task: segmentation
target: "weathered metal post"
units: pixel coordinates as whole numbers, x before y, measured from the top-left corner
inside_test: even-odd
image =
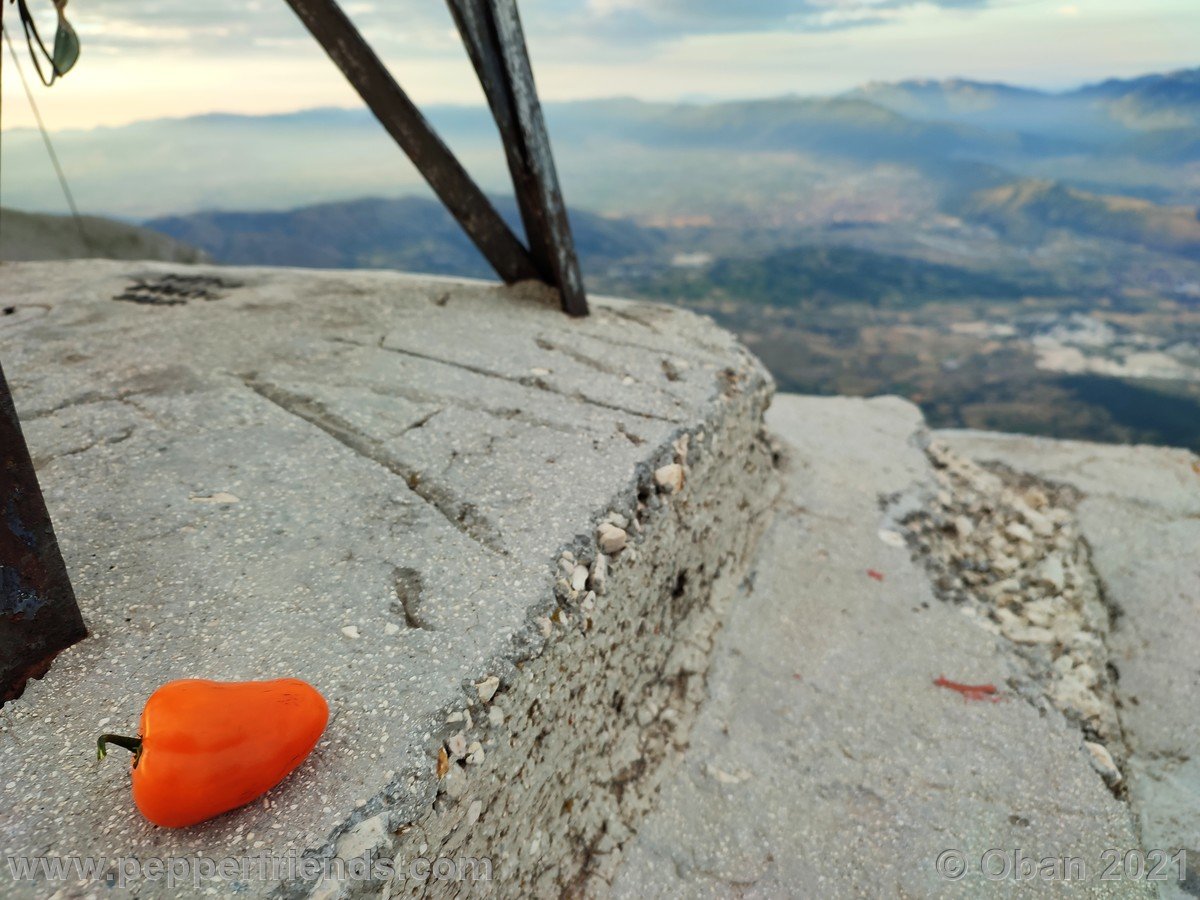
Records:
[[[515,0],[447,0],[499,129],[530,249],[539,269],[550,272],[554,283],[562,292],[563,309],[573,315],[587,315],[587,305],[580,270]]]
[[[287,0],[302,22],[359,94],[375,116],[405,152],[503,280],[509,283],[542,276],[526,249],[396,81],[334,0]]]
[[[87,635],[50,520],[4,374],[0,368],[0,703],[19,696],[29,678],[43,675],[56,655]]]
[[[509,283],[534,277],[560,289],[563,310],[575,316],[588,314],[582,278],[533,78],[515,0],[448,0],[499,127],[530,249],[522,244],[388,71],[334,0],[285,0],[414,164],[502,279]]]

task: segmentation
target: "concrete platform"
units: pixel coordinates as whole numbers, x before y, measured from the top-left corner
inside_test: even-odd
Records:
[[[1111,447],[965,432],[928,433],[915,406],[896,399],[775,397],[762,366],[709,320],[655,305],[599,300],[589,320],[568,320],[536,286],[509,289],[385,273],[332,273],[89,262],[0,268],[0,349],[91,634],[0,714],[0,850],[11,860],[93,861],[91,877],[0,878],[3,897],[380,896],[623,897],[932,896],[1200,896],[1195,743],[1200,460],[1179,450]],[[146,695],[171,677],[265,678],[306,677],[328,697],[334,716],[315,754],[264,800],[190,830],[161,831],[135,813],[122,760],[94,761],[96,733],[133,730]],[[1109,863],[1158,851],[1183,856],[1153,883]],[[180,872],[174,885],[145,871],[155,858]],[[250,869],[228,875],[205,866],[228,858]]]
[[[1142,851],[1135,815],[1098,773],[1081,729],[1042,697],[1014,643],[959,607],[936,598],[924,560],[904,543],[905,517],[934,500],[938,489],[924,446],[929,439],[917,408],[897,399],[802,398],[777,396],[767,419],[785,446],[785,487],[777,513],[719,641],[707,682],[709,695],[682,763],[663,788],[660,802],[628,845],[611,891],[615,897],[896,897],[1077,895],[1123,897],[1152,895],[1157,885],[1133,878],[1103,879],[1110,851]],[[1058,877],[1041,878],[1043,860],[1082,860],[1081,875],[1063,864]],[[973,697],[935,683],[941,679],[996,690]],[[1033,877],[1021,878],[1020,855],[1038,860]]]
[[[1162,897],[1200,896],[1200,719],[1197,715],[1200,679],[1200,460],[1185,450],[1147,446],[1113,446],[966,431],[945,431],[937,434],[950,447],[977,460],[1003,465],[1080,491],[1077,516],[1108,602],[1117,613],[1108,641],[1111,661],[1118,675],[1115,688],[1128,754],[1126,774],[1130,804],[1136,813],[1144,847],[1186,854],[1190,875],[1181,885],[1171,881],[1161,886]]]
[[[219,894],[556,894],[600,872],[646,809],[664,763],[683,739],[698,701],[720,607],[740,579],[771,491],[771,464],[760,421],[772,387],[759,363],[707,319],[655,305],[597,301],[589,319],[568,320],[536,286],[512,289],[398,275],[81,262],[4,265],[0,282],[0,350],[91,637],[60,656],[46,677],[0,713],[0,844],[6,857],[88,857],[112,873],[117,859],[301,856],[321,861],[373,853],[407,863],[448,856],[487,860],[492,880],[442,883],[412,874],[347,879],[252,875],[171,886],[141,877],[119,891],[141,897]],[[328,731],[310,760],[266,799],[195,828],[167,832],[143,821],[132,806],[125,760],[94,760],[99,731],[133,732],[145,697],[173,678],[257,679],[303,677],[324,693],[333,711]],[[102,883],[41,878],[3,883],[6,897],[115,896]],[[629,546],[599,552],[596,527],[603,521],[622,527]]]

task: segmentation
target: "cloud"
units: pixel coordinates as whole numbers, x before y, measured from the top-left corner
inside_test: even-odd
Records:
[[[102,4],[72,4],[67,10],[85,46],[100,50],[154,50],[190,55],[239,55],[312,45],[312,39],[293,11],[281,0],[207,0],[201,4],[190,0],[107,0]],[[365,0],[348,0],[342,7],[379,50],[402,47],[406,54],[421,56],[441,54],[459,45],[450,16],[443,3],[415,2],[400,4],[382,4]]]
[[[918,7],[981,8],[989,5],[991,0],[583,0],[583,10],[570,18],[572,24],[636,40],[664,40],[700,34],[751,33],[770,31],[828,31],[890,21]],[[536,0],[531,0],[531,6],[541,6]]]
[[[520,7],[531,40],[559,40],[577,44],[610,45],[616,53],[628,44],[667,42],[694,35],[780,31],[823,31],[854,28],[890,20],[919,7],[984,7],[993,0],[522,0]],[[192,55],[273,52],[297,46],[308,34],[283,0],[108,0],[102,3],[72,5],[68,10],[84,41],[102,50],[155,49]],[[458,43],[446,5],[439,0],[346,0],[343,7],[381,53],[393,50],[424,57],[456,51]]]

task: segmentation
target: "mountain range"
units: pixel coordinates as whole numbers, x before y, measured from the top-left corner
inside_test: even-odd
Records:
[[[546,113],[584,272],[591,290],[683,303],[718,318],[760,354],[785,389],[821,393],[899,393],[920,402],[933,424],[1029,431],[1098,440],[1169,442],[1200,446],[1200,82],[1198,69],[1099,83],[1059,94],[963,80],[871,84],[832,98],[786,97],[711,104],[665,104],[623,99],[547,104]],[[363,110],[317,109],[270,116],[212,115],[55,135],[61,156],[83,207],[132,220],[221,262],[330,267],[379,267],[487,277],[488,267],[375,121]],[[512,224],[520,229],[496,130],[483,108],[433,107],[428,117]],[[52,208],[55,188],[34,133],[6,134],[5,201],[33,208]]]
[[[960,80],[869,85],[838,97],[790,97],[703,105],[650,103],[629,99],[548,103],[545,110],[567,195],[574,205],[603,213],[650,217],[728,213],[810,201],[828,178],[844,183],[867,167],[890,167],[948,188],[977,187],[1014,175],[1055,180],[1090,192],[1127,194],[1170,205],[1200,205],[1200,68],[1096,85],[1058,94]],[[100,214],[140,218],[216,209],[278,209],[365,196],[397,196],[424,190],[421,179],[365,109],[315,109],[260,117],[220,114],[140,122],[125,126],[56,132],[55,141],[82,208]],[[433,124],[486,190],[510,191],[497,133],[484,108],[436,106],[425,111]],[[36,131],[16,128],[6,133],[4,203],[29,210],[55,211],[61,202]]]

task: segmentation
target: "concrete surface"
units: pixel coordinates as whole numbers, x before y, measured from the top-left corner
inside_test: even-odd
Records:
[[[372,852],[404,860],[464,854],[491,859],[495,879],[477,884],[376,877],[351,882],[285,877],[210,878],[191,888],[141,880],[138,897],[210,894],[555,894],[601,871],[647,807],[662,765],[682,742],[697,701],[720,605],[739,580],[770,494],[770,453],[759,431],[771,384],[757,361],[708,320],[660,306],[596,300],[591,318],[568,320],[535,285],[509,289],[386,273],[187,268],[164,263],[5,264],[0,279],[0,350],[91,637],[60,656],[46,677],[0,711],[0,846],[6,856],[74,856],[128,858],[302,854],[320,860]],[[127,763],[93,758],[97,732],[133,733],[145,697],[172,678],[304,677],[330,700],[332,722],[314,755],[264,800],[195,828],[167,832],[142,821],[131,804]],[[5,897],[129,895],[92,882],[42,880],[4,883]],[[594,534],[601,519],[625,523],[629,547],[601,559]]]
[[[1129,757],[1126,771],[1130,801],[1137,814],[1144,848],[1185,852],[1193,872],[1183,884],[1164,884],[1163,896],[1200,896],[1200,756],[1196,752],[1200,739],[1200,460],[1185,450],[1145,446],[1107,446],[1022,436],[946,430],[937,434],[950,447],[981,462],[998,463],[1081,491],[1076,515],[1109,604],[1119,612],[1108,637],[1111,660],[1117,671],[1116,694]]]
[[[1105,849],[1139,850],[1134,818],[1093,769],[1079,729],[1052,707],[1010,689],[1025,673],[1010,644],[933,594],[924,564],[913,560],[882,505],[903,495],[917,502],[934,487],[919,411],[898,399],[804,398],[778,395],[767,419],[784,444],[786,482],[776,518],[764,537],[745,588],[721,633],[707,682],[709,693],[678,771],[665,783],[659,804],[627,847],[611,893],[616,897],[949,896],[1016,896],[1066,892],[1125,897],[1151,893],[1139,881],[1100,882]],[[1088,878],[1065,882],[990,880],[979,873],[986,852],[995,849],[1042,859],[1083,859]],[[996,686],[1001,702],[973,701],[933,683],[942,676],[959,683]],[[957,851],[969,867],[958,881],[939,876],[935,862],[944,851]],[[1005,858],[993,855],[986,862],[1002,873]]]
[[[959,460],[933,448],[916,408],[900,400],[778,397],[761,427],[772,387],[760,364],[711,322],[667,307],[596,299],[590,319],[564,318],[544,291],[396,275],[84,262],[0,267],[0,350],[91,635],[0,715],[0,896],[10,897],[373,896],[865,896],[1200,895],[1199,881],[1099,880],[1113,852],[1182,851],[1194,867],[1200,840],[1195,720],[1200,463],[1187,453],[958,432],[934,434]],[[162,831],[134,811],[123,760],[94,761],[98,731],[132,732],[147,694],[171,677],[263,678],[306,677],[330,699],[331,725],[313,756],[264,800],[190,830]],[[1082,574],[1106,621],[1050,621],[1055,640],[1031,652],[1029,623],[996,621],[976,590],[994,579],[992,551],[1050,584]],[[1050,689],[1081,627],[1088,639],[1100,717]],[[9,879],[12,858],[96,861],[97,879]],[[250,873],[214,874],[197,861],[174,886],[128,867],[197,858],[251,862]],[[1067,561],[1056,578],[1022,529],[1029,498],[1045,489],[1046,544]],[[1039,600],[1005,589],[1008,606],[1030,616]],[[365,854],[396,863],[396,873],[352,865]],[[455,863],[444,880],[413,864],[440,859]],[[330,867],[326,874],[286,870],[299,856]],[[991,881],[979,869],[1013,864],[1017,872]],[[965,696],[940,678],[997,691]],[[1003,480],[964,460],[1007,466]],[[1096,757],[1099,737],[1113,750],[1105,766]]]

